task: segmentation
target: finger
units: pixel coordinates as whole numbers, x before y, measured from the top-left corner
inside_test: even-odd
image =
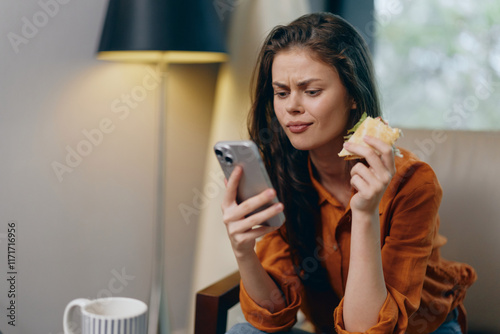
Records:
[[[351,170],[350,175],[351,173],[351,180],[356,177],[359,177],[364,183],[368,185],[373,182],[374,178],[375,180],[377,179],[373,172],[371,168],[360,162],[358,162]]]
[[[230,239],[233,246],[238,248],[242,245],[249,244],[254,244],[257,239],[270,232],[274,231],[280,227],[260,226],[256,226],[256,227],[242,233],[230,235]]]
[[[373,168],[365,166],[363,163],[357,163],[351,170],[351,184],[356,187],[356,190],[365,192],[368,191],[372,192],[376,192],[384,188],[384,181],[379,178],[374,172]]]
[[[274,189],[268,188],[259,194],[248,199],[240,203],[230,211],[224,212],[224,222],[229,222],[242,219],[244,217],[255,211],[259,208],[269,203],[276,197],[276,193]]]
[[[282,203],[276,203],[263,210],[255,213],[245,218],[234,224],[228,225],[228,231],[230,234],[241,233],[245,233],[257,226],[263,226],[264,223],[283,211],[284,208]]]
[[[246,236],[250,239],[254,239],[254,240],[262,236],[278,229],[279,229],[279,226],[272,226],[256,225],[255,227],[246,232]]]
[[[356,191],[361,192],[365,189],[369,187],[369,184],[358,174],[356,174],[352,176],[350,182],[351,185]]]
[[[387,177],[391,177],[395,173],[395,169],[394,158],[391,146],[375,138],[369,137],[377,142],[376,147],[350,143],[345,143],[345,148],[352,153],[360,156],[364,158],[368,164],[382,180],[387,180]],[[380,152],[377,148],[378,147],[383,152]],[[366,145],[369,145],[368,141]]]
[[[393,175],[385,166],[382,162],[380,157],[374,153],[370,153],[367,157],[366,163],[357,163],[351,170],[351,177],[357,174],[364,180],[374,189],[379,189],[390,183]]]
[[[243,169],[239,166],[236,166],[233,170],[228,180],[225,181],[226,185],[226,191],[223,198],[222,205],[223,210],[233,204],[236,203],[237,191],[240,180],[243,173]]]
[[[346,142],[344,146],[348,151],[365,159],[368,165],[376,169],[379,169],[384,166],[383,162],[382,162],[380,157],[380,153],[376,151],[374,147],[364,145]]]
[[[379,139],[371,136],[364,136],[364,142],[375,149],[380,155],[381,159],[385,166],[391,173],[395,173],[394,150],[393,145],[390,145]]]
[[[358,155],[366,159],[366,156],[371,153],[372,150],[373,152],[373,149],[367,146],[355,143],[347,142],[345,142],[343,146],[347,150],[354,155]]]

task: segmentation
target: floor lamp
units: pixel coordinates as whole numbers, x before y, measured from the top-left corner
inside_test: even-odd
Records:
[[[222,20],[219,16],[214,2],[206,0],[110,0],[109,3],[98,49],[98,59],[141,63],[154,63],[158,65],[162,78],[160,98],[160,107],[158,111],[158,173],[156,215],[154,239],[154,248],[155,256],[153,264],[149,309],[148,334],[158,333],[160,305],[163,281],[165,244],[164,240],[165,222],[165,212],[164,207],[166,196],[165,178],[166,162],[166,126],[165,105],[166,97],[167,65],[174,63],[204,63],[223,62],[227,60],[222,24]]]

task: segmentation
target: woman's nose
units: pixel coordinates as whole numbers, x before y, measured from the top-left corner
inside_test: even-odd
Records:
[[[302,102],[298,93],[291,93],[288,98],[287,101],[285,108],[288,113],[303,113],[304,111],[304,107],[302,106]]]

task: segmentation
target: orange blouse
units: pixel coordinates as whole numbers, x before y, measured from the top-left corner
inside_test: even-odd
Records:
[[[476,272],[469,265],[443,260],[438,249],[446,243],[446,239],[438,233],[439,223],[438,211],[442,195],[442,190],[431,167],[406,150],[401,149],[404,158],[396,158],[397,171],[381,200],[379,208],[381,245],[383,268],[388,295],[379,313],[378,323],[366,333],[430,333],[439,327],[450,311],[462,303],[467,289],[476,279]],[[321,215],[321,226],[317,228],[318,246],[314,255],[326,269],[332,290],[320,291],[304,286],[294,271],[288,245],[281,235],[286,235],[284,229],[267,234],[257,245],[257,254],[263,266],[280,288],[271,294],[266,306],[271,306],[283,295],[286,300],[287,308],[273,313],[255,303],[249,296],[242,283],[240,293],[241,306],[247,320],[256,328],[266,332],[275,332],[288,330],[295,324],[297,311],[301,308],[318,333],[347,333],[343,321],[343,299],[349,266],[351,230],[351,211],[349,207],[345,208],[314,178],[309,167],[313,185],[318,192]],[[307,258],[300,267],[304,270],[314,270],[314,262],[308,263]]]

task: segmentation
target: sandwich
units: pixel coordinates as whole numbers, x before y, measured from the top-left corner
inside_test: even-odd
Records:
[[[348,130],[347,134],[344,138],[347,142],[359,144],[368,147],[369,145],[365,143],[363,139],[365,135],[368,135],[379,139],[392,146],[396,156],[402,156],[398,149],[394,147],[394,143],[402,134],[401,130],[397,128],[392,128],[384,121],[380,117],[374,118],[367,116],[366,111],[352,129]],[[344,148],[338,155],[346,160],[362,159],[363,158],[348,151]]]

